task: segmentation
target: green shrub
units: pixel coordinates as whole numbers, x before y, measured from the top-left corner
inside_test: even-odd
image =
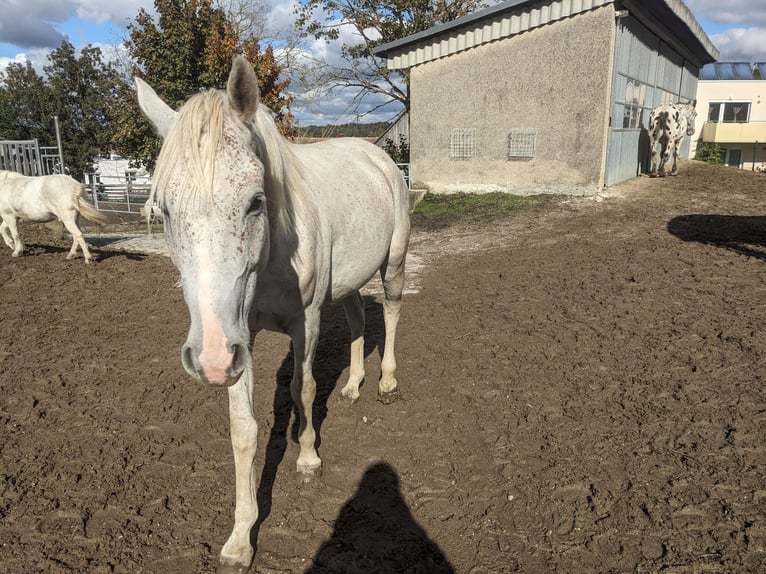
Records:
[[[717,144],[713,143],[704,143],[699,145],[698,145],[695,156],[695,159],[701,161],[713,164],[720,164],[724,163],[723,152]]]

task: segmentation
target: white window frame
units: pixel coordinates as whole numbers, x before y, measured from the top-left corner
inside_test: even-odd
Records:
[[[749,123],[750,114],[752,110],[752,100],[712,100],[708,102],[707,123]],[[747,104],[748,107],[746,117],[743,121],[733,122],[723,120],[725,107],[734,104]],[[718,118],[714,120],[710,118],[710,105],[719,104]]]

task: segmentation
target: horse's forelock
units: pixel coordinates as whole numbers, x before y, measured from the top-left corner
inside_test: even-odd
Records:
[[[167,193],[172,182],[174,189],[174,199],[181,204],[187,201],[203,200],[212,197],[215,176],[216,154],[222,144],[224,116],[231,114],[234,121],[240,121],[228,107],[223,92],[212,90],[191,97],[180,110],[173,126],[167,134],[158,158],[152,185],[152,199],[161,207],[167,203]],[[268,196],[270,217],[277,225],[277,231],[290,236],[294,235],[296,225],[315,226],[315,221],[297,221],[314,212],[310,209],[302,209],[306,201],[303,179],[290,144],[279,131],[267,107],[260,105],[250,127],[254,130],[256,152],[266,169],[265,191]]]
[[[160,206],[164,205],[167,199],[166,195],[171,182],[177,184],[178,201],[195,200],[212,196],[213,183],[215,179],[216,153],[222,140],[224,111],[223,99],[220,93],[214,90],[210,90],[191,97],[179,111],[176,120],[165,139],[158,158],[152,184],[152,197]]]

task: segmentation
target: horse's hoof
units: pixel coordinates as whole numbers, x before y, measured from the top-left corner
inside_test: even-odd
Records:
[[[216,572],[219,574],[247,574],[250,570],[250,565],[239,564],[235,563],[227,564],[219,562]]]
[[[384,404],[391,404],[397,401],[401,398],[398,388],[396,388],[389,392],[378,392],[378,396],[377,400]]]
[[[348,390],[344,388],[341,392],[341,394],[344,398],[349,399],[352,404],[356,402],[360,398],[360,394],[358,390],[354,389]]]
[[[300,482],[304,484],[309,484],[321,478],[322,474],[322,468],[321,464],[315,467],[313,466],[302,465],[298,464],[297,470]]]

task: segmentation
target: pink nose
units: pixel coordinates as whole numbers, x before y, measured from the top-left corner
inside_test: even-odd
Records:
[[[221,385],[226,383],[230,375],[228,374],[233,364],[234,352],[229,352],[225,345],[213,350],[208,346],[203,348],[199,356],[200,373],[209,383]]]
[[[196,377],[201,377],[204,381],[217,386],[229,386],[235,384],[246,367],[249,356],[248,346],[243,344],[233,344],[230,352],[225,346],[223,352],[208,353],[204,350],[198,354],[195,346],[186,343],[182,350],[182,364],[189,374]]]

